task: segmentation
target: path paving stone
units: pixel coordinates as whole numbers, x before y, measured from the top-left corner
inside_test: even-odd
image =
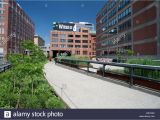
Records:
[[[50,62],[45,65],[45,69],[44,70],[46,73],[46,77],[48,81],[53,87],[59,96],[61,96],[64,101],[72,108],[160,108],[160,97],[146,93],[143,92],[138,90],[133,89],[120,85],[105,81],[104,81],[100,79],[91,77],[84,74],[80,73],[58,66],[53,63]]]

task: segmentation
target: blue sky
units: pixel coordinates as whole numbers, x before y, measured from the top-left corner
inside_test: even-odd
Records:
[[[102,8],[106,1],[105,0],[83,1],[80,0],[76,1],[72,0],[68,1],[56,0],[58,1],[52,0],[17,0],[17,1],[25,12],[29,15],[34,22],[35,24],[35,33],[39,35],[45,40],[46,44],[49,44],[50,31],[52,28],[52,23],[53,21],[62,22],[80,22],[78,21],[85,22],[90,22],[94,24],[95,24],[96,15],[98,11]]]

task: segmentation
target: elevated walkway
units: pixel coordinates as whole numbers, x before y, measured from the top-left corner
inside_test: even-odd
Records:
[[[134,89],[120,85],[107,81],[106,81],[86,75],[81,73],[58,66],[53,63],[50,62],[45,65],[45,69],[44,70],[46,74],[46,77],[48,81],[55,90],[58,95],[67,103],[70,108],[107,108],[105,109],[114,108],[160,108],[160,97],[153,95]],[[109,79],[111,78],[106,78]]]

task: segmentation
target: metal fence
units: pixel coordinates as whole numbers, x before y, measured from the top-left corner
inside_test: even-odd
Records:
[[[6,63],[6,64],[0,66],[0,73],[7,71],[6,70],[11,68],[11,64],[10,63]]]
[[[105,76],[106,69],[105,71],[106,65],[113,66],[123,67],[128,70],[128,73],[119,73],[122,75],[127,75],[129,78],[129,85],[132,86],[134,81],[133,77],[134,78],[138,78],[145,79],[147,81],[152,81],[160,85],[160,66],[143,65],[138,64],[134,64],[118,63],[113,63],[115,62],[109,63],[96,61],[84,60],[67,59],[65,58],[56,58],[56,62],[63,64],[68,65],[72,67],[80,68],[82,66],[87,68],[86,72],[90,72],[89,68],[93,66],[90,65],[90,63],[99,64],[103,66],[104,67],[101,67],[102,76]],[[135,74],[136,70],[138,70],[138,69],[142,71],[142,74],[144,71],[148,71],[153,75],[149,77],[147,76],[139,75]],[[154,77],[155,73],[158,77],[156,78]],[[82,63],[84,64],[81,64]]]

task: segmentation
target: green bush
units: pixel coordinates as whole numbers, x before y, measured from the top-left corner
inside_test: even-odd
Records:
[[[46,101],[46,107],[49,108],[53,109],[54,108],[63,108],[64,106],[65,105],[61,102],[59,101],[61,100],[57,97],[54,96],[50,98]]]
[[[135,75],[142,76],[150,78],[154,78],[155,79],[160,80],[160,71],[153,71],[153,72],[150,70],[136,69],[135,68],[134,73]],[[127,63],[132,64],[149,65],[154,66],[160,66],[160,61],[155,61],[148,59],[129,59],[127,62]],[[130,72],[128,68],[125,68],[124,72],[129,74]]]
[[[11,63],[12,64],[12,68],[6,72],[0,74],[0,108],[30,108],[28,109],[35,108],[49,108],[49,107],[46,103],[46,101],[50,100],[50,104],[56,104],[56,108],[65,108],[65,106],[61,100],[57,98],[54,94],[54,90],[52,88],[48,83],[44,76],[43,69],[44,65],[46,62],[46,58],[45,56],[38,46],[35,46],[32,41],[27,41],[22,43],[22,47],[25,51],[25,49],[32,51],[30,55],[20,54],[12,54],[8,55],[8,59]],[[49,99],[53,98],[56,100],[51,100]]]

